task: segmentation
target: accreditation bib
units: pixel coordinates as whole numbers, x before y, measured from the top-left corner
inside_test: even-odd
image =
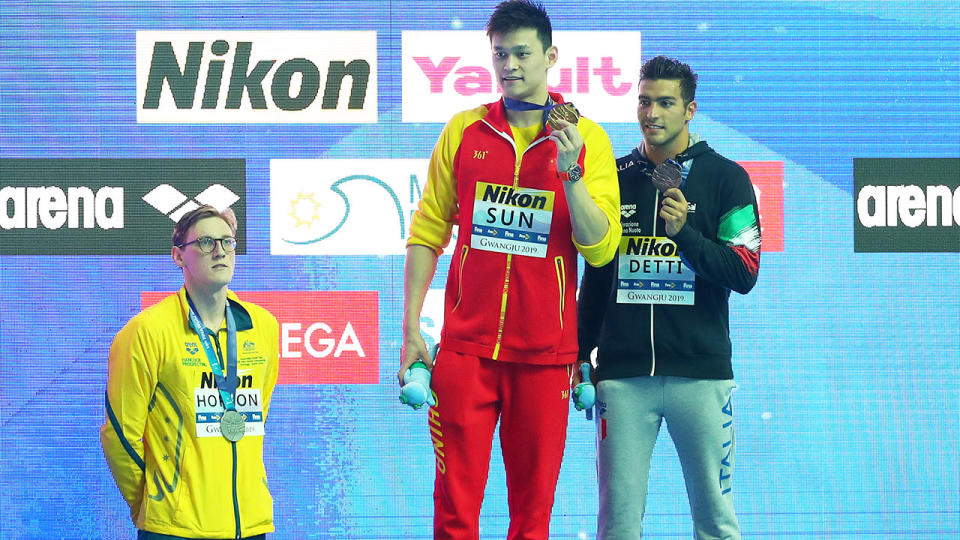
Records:
[[[554,191],[533,189],[478,182],[476,188],[472,225],[471,248],[504,253],[542,258],[546,257],[553,212],[555,195]]]
[[[623,236],[619,245],[617,295],[617,303],[684,305],[693,305],[695,301],[695,273],[681,261],[676,244],[667,237]]]
[[[221,437],[221,422],[226,411],[223,401],[217,388],[194,388],[195,405],[196,437]],[[262,397],[260,388],[238,388],[235,397],[235,409],[244,421],[242,436],[262,436],[264,432],[264,426],[262,408]]]

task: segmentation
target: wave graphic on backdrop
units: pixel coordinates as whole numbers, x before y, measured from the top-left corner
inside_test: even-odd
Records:
[[[399,198],[387,184],[375,177],[366,175],[352,175],[336,181],[329,189],[342,199],[345,209],[341,218],[333,228],[317,237],[305,240],[294,240],[287,238],[281,238],[285,242],[296,245],[305,245],[320,242],[334,235],[343,227],[350,215],[351,207],[350,200],[346,193],[341,189],[342,185],[352,181],[367,181],[379,186],[390,195],[396,208],[399,222],[400,237],[402,240],[405,227],[405,222],[402,208]],[[301,200],[302,193],[296,200],[292,201],[293,208],[291,215],[297,221],[297,225],[313,223],[302,221],[296,214],[296,203]],[[315,207],[320,205],[314,201]]]

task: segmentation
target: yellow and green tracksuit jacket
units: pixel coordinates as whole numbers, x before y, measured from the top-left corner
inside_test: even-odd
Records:
[[[114,479],[129,507],[137,529],[190,538],[239,538],[273,531],[273,508],[262,457],[263,429],[278,371],[279,326],[274,316],[257,305],[241,302],[233,292],[227,293],[237,326],[237,374],[240,379],[236,397],[236,410],[246,417],[246,435],[234,444],[219,434],[219,414],[223,409],[212,371],[198,337],[189,325],[186,289],[177,292],[133,317],[116,336],[110,349],[106,404],[106,420],[101,430],[101,443]],[[225,371],[227,335],[225,323],[216,333],[207,330]]]
[[[585,144],[579,159],[585,186],[610,223],[607,235],[594,245],[580,245],[573,239],[571,222],[562,182],[557,173],[557,148],[543,129],[526,148],[519,152],[501,100],[455,115],[442,132],[431,157],[427,185],[411,223],[407,245],[425,245],[439,254],[449,242],[453,225],[458,225],[458,239],[449,270],[445,296],[444,323],[441,339],[444,349],[503,361],[545,365],[568,365],[576,360],[578,350],[576,313],[577,251],[592,265],[600,266],[613,259],[621,237],[619,192],[615,162],[608,136],[598,124],[582,117],[577,126]],[[562,103],[560,94],[550,94],[555,103]]]

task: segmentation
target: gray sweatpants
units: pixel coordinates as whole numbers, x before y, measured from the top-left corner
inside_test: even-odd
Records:
[[[597,423],[599,500],[598,535],[599,539],[630,540],[641,538],[652,452],[662,421],[666,420],[668,430],[679,455],[697,539],[741,539],[739,525],[733,507],[732,480],[735,444],[731,393],[736,385],[732,380],[710,380],[663,376],[643,377],[600,381],[597,387]]]

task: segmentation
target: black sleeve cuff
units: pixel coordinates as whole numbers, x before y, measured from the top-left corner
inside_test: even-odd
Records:
[[[675,242],[679,250],[683,251],[692,247],[695,245],[700,235],[698,231],[695,229],[687,222],[671,239]]]

